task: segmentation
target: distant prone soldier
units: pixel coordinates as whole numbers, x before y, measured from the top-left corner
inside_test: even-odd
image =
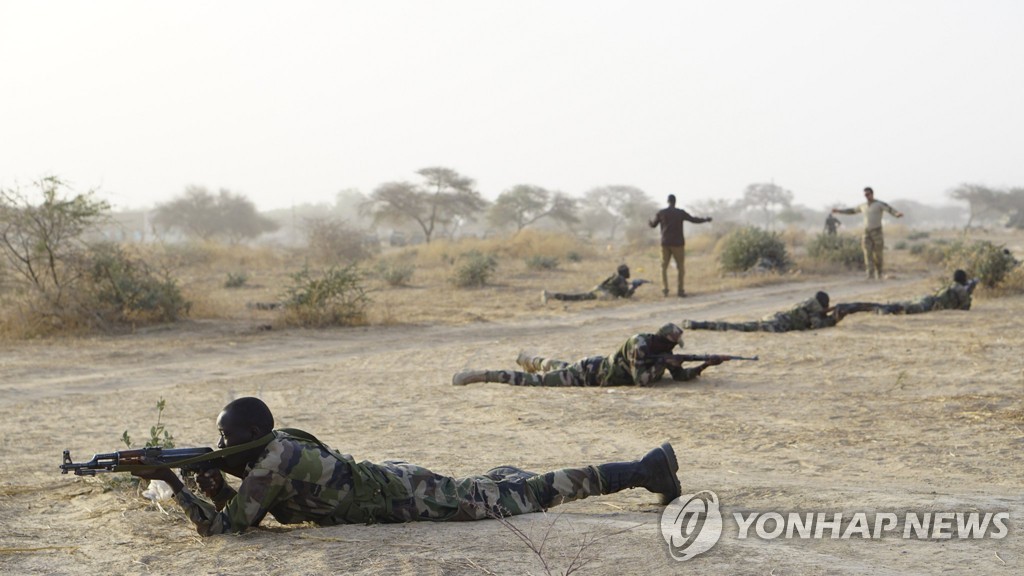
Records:
[[[640,279],[630,281],[630,269],[625,263],[617,267],[616,273],[607,278],[588,292],[578,293],[553,293],[543,289],[541,299],[543,304],[547,303],[548,299],[553,299],[565,301],[578,301],[602,299],[628,298],[632,296],[637,288],[642,285],[651,281]]]
[[[881,305],[873,303],[840,304],[829,308],[830,297],[826,292],[818,291],[814,297],[799,303],[787,311],[779,312],[766,316],[760,320],[740,322],[712,321],[694,321],[688,320],[684,322],[684,328],[723,331],[742,331],[749,332],[760,331],[777,333],[818,329],[835,326],[842,318],[851,313],[877,309]]]
[[[705,369],[731,359],[757,359],[720,355],[692,355],[672,354],[673,348],[683,346],[683,330],[674,323],[663,325],[656,333],[641,333],[633,335],[611,356],[591,356],[572,362],[543,358],[520,353],[516,363],[524,370],[465,370],[454,375],[452,383],[457,386],[483,382],[503,383],[518,386],[649,386],[661,380],[667,371],[675,381],[693,380]],[[699,366],[683,367],[682,362],[701,361]]]

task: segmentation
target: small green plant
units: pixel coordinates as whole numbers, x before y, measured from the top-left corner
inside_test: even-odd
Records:
[[[382,279],[390,286],[394,287],[407,286],[412,277],[415,269],[412,264],[386,261],[380,261],[377,266],[377,272]]]
[[[923,255],[927,247],[923,244],[912,244],[909,250],[910,254],[917,256]]]
[[[485,286],[497,267],[497,261],[493,256],[483,254],[478,251],[474,250],[461,255],[459,259],[462,263],[457,267],[451,280],[454,285],[464,288],[469,287],[480,287]]]
[[[746,227],[734,231],[722,239],[722,249],[719,259],[720,268],[725,272],[743,272],[757,265],[765,263],[773,270],[780,272],[784,271],[788,268],[790,261],[784,243],[776,233],[766,231],[756,227]]]
[[[145,447],[173,448],[175,445],[173,436],[166,428],[162,421],[162,415],[166,405],[165,399],[162,396],[156,404],[157,412],[157,421],[150,429],[150,434],[149,439],[145,442]],[[132,440],[127,430],[124,430],[121,440],[130,450],[133,446]]]
[[[291,275],[292,283],[287,289],[283,301],[285,312],[285,321],[290,324],[313,327],[330,326],[346,326],[362,324],[366,318],[366,309],[370,299],[363,284],[363,275],[355,265],[350,265],[343,268],[332,267],[318,274],[306,269]]]
[[[529,270],[553,270],[558,268],[559,262],[557,258],[537,255],[526,258],[526,265]]]
[[[224,287],[229,289],[240,288],[246,285],[249,278],[247,274],[243,272],[237,273],[228,272]]]
[[[583,259],[582,255],[576,251],[571,251],[566,255],[566,259],[570,262],[575,263],[580,263]]]
[[[908,242],[904,240],[900,240],[896,242],[895,241],[894,247],[893,245],[894,250],[906,250],[908,247]]]
[[[907,237],[908,240],[914,240],[925,239],[930,236],[929,232],[925,231],[915,231],[908,234]]]

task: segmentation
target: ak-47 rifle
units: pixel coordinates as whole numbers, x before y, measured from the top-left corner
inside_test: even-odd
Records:
[[[211,447],[171,449],[157,447],[147,447],[94,455],[90,462],[74,463],[68,450],[63,450],[63,462],[60,466],[62,475],[71,472],[80,476],[92,476],[104,472],[130,472],[138,470],[157,468],[180,468],[183,474],[197,474],[212,468],[218,468],[223,465],[222,457],[209,458],[214,451]]]
[[[663,359],[668,363],[673,364],[679,364],[683,362],[704,362],[719,363],[731,360],[735,360],[758,361],[760,357],[756,356],[751,357],[734,355],[712,354],[667,354],[655,356],[656,358]]]
[[[62,475],[71,472],[80,476],[92,476],[102,472],[133,472],[158,468],[180,468],[183,474],[197,474],[210,469],[222,469],[225,465],[225,457],[263,447],[275,438],[273,432],[249,442],[217,450],[207,447],[174,449],[158,447],[147,447],[94,455],[90,462],[74,463],[68,450],[63,450],[63,462],[60,466]],[[306,434],[292,429],[281,429],[285,432]]]
[[[631,286],[635,289],[642,285],[647,283],[651,283],[651,281],[646,279],[635,279],[631,281]]]

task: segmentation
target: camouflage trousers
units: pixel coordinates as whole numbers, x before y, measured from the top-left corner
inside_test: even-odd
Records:
[[[884,305],[879,308],[879,313],[884,314],[914,314],[928,312],[934,310],[937,302],[937,298],[929,295],[922,298],[916,301],[907,301]]]
[[[580,293],[552,293],[548,296],[556,300],[567,301],[575,301],[596,300],[603,297],[606,297],[606,293],[600,290],[595,289],[588,292]]]
[[[528,472],[512,467],[495,468],[482,475],[459,478],[448,477],[436,474],[425,468],[403,462],[391,461],[375,465],[374,475],[383,482],[399,483],[408,498],[391,498],[387,517],[377,519],[384,522],[432,521],[465,521],[508,516],[542,511],[560,504],[600,494],[607,481],[602,479],[596,466],[563,469],[543,474]]]
[[[865,229],[862,241],[862,246],[867,274],[868,278],[876,277],[882,279],[884,241],[882,228]]]
[[[755,332],[760,331],[776,333],[789,331],[793,328],[788,323],[777,320],[762,320],[760,321],[734,322],[710,321],[689,321],[684,324],[684,327],[690,329],[698,329],[718,331],[734,331]]]
[[[602,366],[605,359],[602,355],[583,358],[573,363],[540,357],[521,357],[517,361],[525,371],[500,370],[487,372],[487,382],[499,382],[517,386],[600,386],[602,381]]]

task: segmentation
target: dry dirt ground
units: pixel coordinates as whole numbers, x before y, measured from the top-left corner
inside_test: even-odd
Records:
[[[255,330],[252,321],[190,322],[125,336],[3,344],[0,375],[0,572],[11,574],[127,573],[132,574],[537,574],[566,572],[577,553],[586,562],[579,574],[1021,574],[1024,552],[1019,526],[1024,513],[1024,361],[1024,297],[977,299],[971,312],[941,312],[905,317],[854,314],[833,329],[784,335],[687,331],[685,352],[760,355],[760,362],[733,362],[709,369],[698,381],[637,389],[524,389],[492,383],[452,388],[451,375],[466,367],[511,368],[520,348],[567,359],[614,350],[630,334],[682,319],[756,318],[807,297],[823,285],[836,301],[901,299],[930,291],[933,285],[920,275],[871,284],[852,274],[745,289],[700,293],[684,300],[657,297],[576,307],[542,306],[533,294],[518,313],[459,325],[418,323],[331,330]],[[222,404],[241,395],[259,395],[274,409],[279,425],[304,429],[361,460],[404,459],[450,475],[469,475],[506,463],[537,471],[635,458],[667,439],[676,447],[684,494],[710,489],[720,497],[725,523],[721,539],[709,552],[683,563],[671,559],[659,528],[661,509],[652,495],[640,489],[594,498],[511,519],[511,525],[545,547],[535,555],[510,527],[497,522],[326,527],[266,525],[242,535],[199,538],[173,502],[159,509],[126,481],[58,474],[61,451],[67,447],[78,460],[119,447],[122,430],[145,438],[160,396],[168,401],[163,419],[179,446],[213,445],[217,439],[214,420]],[[1008,532],[1002,539],[905,539],[891,534],[879,539],[740,539],[734,513],[975,512],[1009,512]]]

